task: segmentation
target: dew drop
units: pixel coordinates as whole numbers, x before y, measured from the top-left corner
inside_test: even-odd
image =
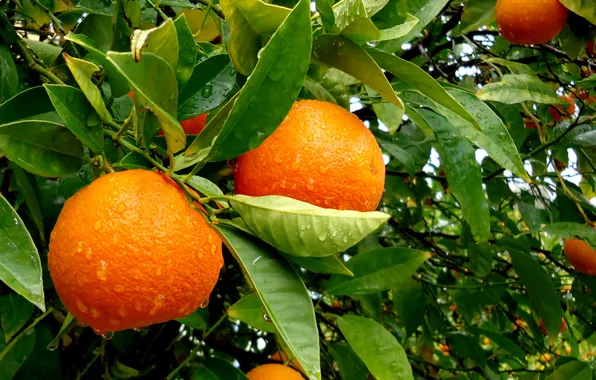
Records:
[[[91,248],[88,248],[86,254],[85,252],[85,256],[87,260],[91,260],[92,258],[92,252]]]
[[[141,328],[137,327],[136,327],[132,329],[136,332],[141,332]]]
[[[122,306],[118,308],[118,314],[122,317],[126,317],[128,313],[125,307],[123,306]]]
[[[81,253],[83,249],[82,245],[82,241],[80,241],[78,242],[77,251],[79,253]]]
[[[98,269],[97,270],[97,276],[100,280],[105,281],[107,280],[107,262],[103,260],[100,260],[100,265]]]
[[[294,162],[292,162],[291,166],[292,170],[297,170],[300,166],[301,157],[300,154],[298,154],[295,159]]]
[[[98,335],[103,336],[103,335],[105,332],[103,330],[96,328],[92,330],[94,331],[94,333]]]
[[[96,318],[98,318],[99,317],[101,313],[94,307],[91,307],[90,312],[91,317]]]
[[[79,321],[78,324],[80,327],[86,327],[87,325],[83,322]]]
[[[322,174],[324,174],[328,172],[328,168],[324,166],[322,166],[319,168],[319,172]]]
[[[266,322],[271,323],[272,321],[270,317],[266,312],[263,316],[263,318]]]
[[[202,302],[199,307],[202,308],[207,308],[209,304],[209,299],[207,299],[203,301]]]
[[[313,190],[314,188],[314,179],[310,178],[308,180],[307,187],[309,190]]]
[[[153,302],[156,307],[160,307],[164,304],[165,300],[165,295],[161,294],[158,294],[155,298]]]
[[[114,332],[106,332],[102,334],[101,335],[104,340],[109,340],[113,338],[114,334]]]
[[[207,85],[202,89],[201,93],[204,98],[207,98],[211,96],[212,92],[212,87],[211,85]]]
[[[142,311],[143,310],[143,306],[141,301],[139,300],[135,300],[133,303],[134,308],[138,311]]]
[[[76,299],[77,307],[81,312],[86,313],[87,313],[89,309],[88,308],[82,301]]]
[[[155,273],[157,275],[155,276],[160,276],[162,274],[162,270],[161,267],[158,267]]]
[[[190,305],[186,304],[182,306],[178,311],[179,314],[184,315],[188,312],[189,306]]]
[[[293,183],[290,185],[291,189],[295,190],[297,188],[297,184],[295,183]]]
[[[274,160],[277,163],[282,163],[282,160],[278,153],[276,155],[275,153]]]
[[[120,204],[117,209],[118,214],[119,213],[123,213],[126,209],[126,206],[124,204]]]
[[[99,230],[101,227],[101,221],[99,220],[97,220],[94,225],[95,230]]]
[[[217,248],[215,244],[214,243],[211,247],[211,253],[213,256],[216,252]]]
[[[208,234],[208,243],[211,244],[213,243],[213,236],[210,234]]]
[[[115,326],[119,325],[121,323],[120,320],[112,317],[111,317],[107,320],[109,320],[109,323]]]
[[[52,343],[47,346],[47,349],[50,351],[55,351],[58,347],[58,342],[54,343]]]
[[[287,185],[286,186],[286,181],[284,180],[283,179],[280,183],[279,187],[280,185],[280,187],[285,189]]]
[[[118,293],[121,293],[125,291],[125,287],[121,285],[118,285],[114,287],[114,291]]]

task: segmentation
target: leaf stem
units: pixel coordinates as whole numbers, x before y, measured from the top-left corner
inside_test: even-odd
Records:
[[[225,14],[223,10],[220,5],[215,5],[209,0],[198,0],[197,2],[208,7],[211,6],[214,13],[223,20],[225,20]]]
[[[31,0],[31,1],[45,12],[52,21],[52,23],[55,29],[57,29],[60,35],[65,36],[66,34],[63,28],[62,23],[45,5],[38,0]]]
[[[56,84],[65,85],[65,83],[53,73],[49,70],[44,67],[38,62],[29,49],[26,43],[22,40],[16,42],[16,44],[23,56],[27,62],[30,69],[36,72],[45,77],[52,82]]]
[[[151,157],[148,153],[134,145],[121,138],[114,140],[129,150],[138,154],[145,158],[148,161],[157,168],[166,173],[168,172],[168,169]],[[113,137],[117,132],[110,131],[104,129],[104,134],[113,138]]]
[[[37,325],[41,321],[51,313],[55,309],[51,306],[47,311],[37,318],[28,326],[19,333],[4,349],[0,354],[0,363],[9,351],[15,346],[17,342],[21,340],[26,333]]]
[[[157,12],[163,20],[167,20],[168,18],[168,17],[161,9],[159,5],[160,1],[161,0],[157,0],[155,3],[151,0],[147,0],[147,1]]]

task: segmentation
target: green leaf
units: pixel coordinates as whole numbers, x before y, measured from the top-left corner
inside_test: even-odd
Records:
[[[546,380],[591,380],[593,376],[592,375],[592,370],[588,364],[580,361],[571,361],[561,366],[555,371],[546,378]]]
[[[390,0],[362,0],[364,4],[366,12],[367,12],[368,16],[373,16],[380,11],[386,6],[388,5],[389,1]]]
[[[192,75],[186,87],[180,94],[178,109],[178,116],[179,120],[185,120],[213,110],[225,103],[232,92],[236,85],[236,72],[233,67],[227,54],[221,54],[210,57],[195,67]]]
[[[408,248],[381,248],[360,254],[350,259],[346,265],[353,273],[353,277],[338,275],[333,276],[327,283],[327,293],[337,295],[364,294],[374,293],[392,288],[402,283],[410,278],[430,256],[430,253]]]
[[[126,79],[119,72],[115,67],[112,62],[108,60],[105,54],[95,45],[94,41],[85,35],[69,33],[65,38],[67,40],[81,46],[89,52],[88,55],[95,60],[100,63],[105,70],[110,80],[109,82],[112,90],[112,95],[115,97],[119,97],[125,94],[130,90]]]
[[[482,100],[487,101],[496,101],[507,104],[514,104],[521,103],[526,101],[530,102],[548,104],[555,104],[561,102],[554,90],[535,76],[524,74],[506,74],[500,82],[492,83],[487,84],[476,93],[477,97]]]
[[[412,374],[412,370],[405,352],[402,347],[393,335],[386,330],[383,326],[372,320],[360,316],[350,315],[345,315],[337,319],[339,328],[350,345],[362,360],[365,364],[373,376],[379,379],[390,380],[392,379],[399,380],[415,379]]]
[[[208,309],[197,309],[197,310],[185,317],[175,319],[179,322],[186,325],[198,330],[205,330],[208,325]]]
[[[486,368],[487,361],[486,356],[482,348],[478,342],[478,337],[469,334],[464,332],[453,332],[447,334],[447,341],[450,347],[459,357],[472,359],[482,368]]]
[[[350,276],[354,275],[337,256],[333,255],[322,257],[303,257],[288,255],[287,258],[298,265],[313,273],[330,274],[338,274]]]
[[[319,12],[321,19],[323,25],[326,30],[331,30],[335,23],[335,15],[334,15],[330,0],[316,0],[315,2],[317,11]]]
[[[379,40],[382,41],[391,40],[403,37],[412,31],[415,26],[419,23],[419,19],[411,14],[408,14],[406,20],[402,23],[393,27],[385,29],[380,30],[380,36]]]
[[[470,244],[467,249],[468,249],[468,255],[470,262],[470,266],[474,274],[478,277],[486,277],[491,273],[494,254],[494,249],[487,243],[480,244]]]
[[[115,10],[114,3],[109,0],[80,0],[77,4],[77,8],[86,12],[93,14],[97,14],[101,15],[112,16]]]
[[[0,149],[8,158],[27,171],[40,176],[55,177],[76,173],[83,164],[84,151],[82,145],[69,130],[58,124],[44,121],[28,120],[0,125]]]
[[[44,64],[48,66],[57,59],[62,51],[62,48],[52,43],[43,42],[27,39],[23,40],[27,45],[38,57]]]
[[[179,53],[179,48],[176,28],[172,19],[168,19],[163,23],[155,28],[144,30],[135,30],[130,43],[132,56],[137,63],[142,59],[142,53],[152,53],[166,61],[174,70],[178,65]]]
[[[584,18],[593,24],[596,24],[596,3],[590,0],[561,0],[561,3],[567,8],[574,13]]]
[[[495,344],[499,346],[499,348],[506,351],[514,356],[524,363],[527,363],[524,352],[517,344],[507,337],[500,332],[484,329],[474,328],[474,332],[478,335],[483,335],[487,337]]]
[[[193,176],[188,180],[186,182],[187,184],[204,195],[208,196],[212,196],[223,195],[222,191],[217,185],[210,181],[204,178],[197,176]]]
[[[492,57],[493,58],[488,58],[483,61],[488,62],[495,64],[507,67],[513,74],[524,74],[532,76],[536,75],[532,68],[527,65],[518,62],[510,61],[505,59]]]
[[[410,153],[406,150],[390,142],[378,140],[380,146],[386,151],[401,162],[401,163],[408,172],[412,178],[415,176],[416,167],[414,159]]]
[[[368,16],[363,0],[344,0],[337,3],[333,8],[335,20],[335,24],[331,31],[333,34],[341,34],[347,37],[356,43],[360,45],[366,42],[380,39],[380,33],[372,21]]]
[[[248,378],[238,369],[231,363],[226,360],[215,357],[211,357],[199,365],[194,372],[192,379],[197,380],[248,380]]]
[[[480,129],[478,123],[470,113],[459,103],[433,78],[422,69],[416,65],[391,54],[388,54],[376,49],[367,49],[368,53],[377,63],[381,67],[395,75],[408,84],[428,97],[435,102],[450,110],[472,124],[473,128]]]
[[[19,80],[16,68],[9,49],[7,45],[0,40],[0,103],[2,103],[16,94],[17,90],[18,80]]]
[[[12,170],[14,178],[25,200],[26,205],[30,212],[34,222],[39,232],[42,241],[45,241],[43,218],[34,183],[36,182],[31,179],[23,169],[12,162],[10,166]]]
[[[175,73],[177,80],[179,89],[183,89],[191,77],[192,76],[197,56],[197,49],[193,34],[186,20],[186,16],[183,14],[174,21],[178,40],[179,52],[178,63],[175,69]]]
[[[0,279],[13,290],[38,307],[45,312],[41,263],[38,252],[22,220],[16,212],[4,197],[0,194],[0,250],[3,254],[3,258],[0,262]]]
[[[238,95],[229,115],[216,139],[207,140],[211,147],[206,159],[213,161],[225,160],[239,155],[257,147],[279,126],[290,110],[304,82],[310,59],[311,43],[311,29],[309,3],[307,0],[301,0],[288,16],[263,50],[257,66]],[[187,157],[197,153],[202,140],[211,136],[202,132],[184,154]],[[258,119],[258,123],[253,122]]]
[[[257,295],[253,294],[248,294],[227,309],[227,314],[229,317],[243,322],[262,331],[273,333],[277,331],[276,330],[272,323],[265,320],[265,312],[262,304]]]
[[[32,352],[35,345],[36,331],[32,329],[31,333],[25,335],[8,351],[0,362],[0,379],[12,379],[27,358]],[[0,339],[0,352],[2,352],[8,347],[4,343],[4,339]]]
[[[87,98],[102,120],[110,122],[112,121],[112,117],[106,107],[99,89],[95,86],[91,80],[94,73],[100,70],[99,67],[92,63],[79,59],[71,57],[64,52],[64,58],[77,83]]]
[[[460,26],[462,34],[477,30],[485,25],[489,25],[494,18],[495,8],[497,0],[469,0],[464,7]]]
[[[319,351],[318,330],[311,298],[302,280],[285,260],[276,255],[272,249],[254,237],[221,225],[215,225],[214,228],[219,234],[242,268],[243,273],[262,303],[265,311],[275,327],[279,336],[287,347],[289,352],[294,356],[310,379],[321,379]]]
[[[63,336],[69,333],[78,323],[72,314],[68,312],[57,335],[50,341],[45,350],[54,350],[58,347]]]
[[[343,251],[352,246],[377,229],[389,219],[389,215],[379,212],[362,212],[347,210],[336,210],[323,208],[290,198],[279,196],[271,196],[253,197],[242,195],[236,195],[228,198],[233,209],[237,211],[252,231],[265,242],[282,251],[291,255],[319,257],[328,256]]]
[[[592,227],[582,224],[578,223],[564,222],[550,224],[541,231],[558,236],[564,239],[577,238],[583,240],[587,243],[593,248],[596,248],[596,229]]]
[[[531,303],[533,308],[542,319],[549,337],[553,339],[558,335],[563,315],[558,296],[550,276],[540,264],[527,253],[527,248],[523,247],[518,241],[511,238],[506,238],[502,240],[503,244],[507,249],[511,257],[514,268],[520,279],[525,286]]]
[[[11,293],[8,295],[0,297],[0,318],[2,329],[4,333],[5,342],[8,343],[13,336],[23,327],[32,315],[34,310],[33,304],[32,304],[24,298],[15,293]]]
[[[165,60],[151,53],[143,53],[142,61],[136,62],[131,53],[120,53],[108,52],[108,58],[122,75],[127,79],[135,94],[135,101],[151,111],[158,119],[165,136],[169,153],[178,152],[186,146],[186,137],[182,128],[176,119],[178,96],[177,82],[173,69]],[[143,136],[148,139],[151,137]]]
[[[128,170],[141,169],[147,169],[149,170],[153,168],[153,165],[141,155],[135,152],[130,152],[119,162],[119,166],[123,168]]]
[[[338,366],[341,375],[341,379],[346,380],[367,380],[369,373],[365,365],[351,347],[343,343],[332,343],[329,348],[330,352]]]
[[[258,53],[261,48],[260,35],[272,34],[282,23],[290,13],[289,9],[270,4],[257,0],[222,0],[221,4],[226,15],[226,20],[230,26],[229,49],[229,53],[232,61],[237,70],[244,75],[249,76],[258,63],[257,57]],[[300,41],[294,37],[290,40],[294,43]]]
[[[19,93],[12,98],[0,104],[0,125],[18,121],[54,111],[54,107],[49,98],[44,87],[40,86],[31,88]]]
[[[323,34],[316,37],[313,42],[313,55],[314,59],[322,63],[336,68],[358,79],[370,87],[382,96],[386,100],[394,104],[403,109],[403,104],[394,91],[381,69],[369,55],[365,50],[346,37],[337,35]]]
[[[131,12],[131,6],[136,5],[139,13],[141,12],[140,7],[140,2],[132,0],[116,0],[116,12],[113,18],[113,32],[110,50],[115,51],[124,52],[129,51],[131,44],[131,39],[134,29],[132,21],[127,14]],[[128,7],[127,4],[131,4]]]
[[[61,85],[45,85],[46,90],[50,99],[56,110],[64,122],[66,127],[85,145],[91,149],[96,154],[103,152],[103,144],[104,140],[103,131],[100,125],[92,128],[88,126],[87,122],[94,112],[91,106],[82,92],[73,87]]]
[[[449,187],[460,205],[465,219],[470,226],[475,239],[482,242],[488,241],[490,234],[490,216],[488,202],[483,189],[482,172],[474,154],[476,150],[466,138],[458,136],[458,129],[445,118],[431,111],[422,109],[418,111],[434,130],[438,138],[442,152],[441,159],[444,165]]]
[[[392,290],[392,294],[395,302],[395,307],[401,322],[406,331],[406,336],[408,337],[412,336],[423,322],[427,307],[426,295],[421,284],[415,281],[410,278],[399,284],[396,289]]]

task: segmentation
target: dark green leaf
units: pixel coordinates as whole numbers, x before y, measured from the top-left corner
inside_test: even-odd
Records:
[[[464,7],[461,22],[461,32],[465,33],[476,30],[485,25],[488,25],[494,17],[494,11],[497,0],[469,0]]]
[[[272,322],[289,351],[297,360],[310,378],[321,379],[318,334],[313,305],[308,292],[303,282],[284,259],[277,256],[272,249],[253,237],[224,226],[214,226],[240,265],[248,281],[261,301],[269,318]]]
[[[17,90],[18,80],[18,74],[8,46],[0,41],[0,103],[2,103],[15,95]]]
[[[22,168],[13,163],[10,165],[17,184],[25,200],[26,205],[29,210],[41,237],[42,241],[45,241],[43,218],[34,183],[34,181]]]
[[[423,287],[417,282],[411,279],[408,279],[398,285],[397,288],[392,290],[393,298],[394,296],[395,307],[401,322],[406,331],[406,336],[410,338],[422,323],[427,309],[427,305],[426,296]]]
[[[572,12],[581,16],[593,24],[596,24],[596,3],[590,0],[561,0],[561,3]]]
[[[410,153],[406,150],[400,147],[395,144],[385,141],[379,139],[379,144],[382,148],[384,150],[391,154],[393,157],[397,158],[408,172],[412,178],[415,176],[416,168],[414,159]]]
[[[476,336],[461,332],[455,332],[447,334],[447,341],[451,349],[460,357],[465,358],[469,358],[475,361],[480,368],[485,368],[487,363],[486,355],[478,342],[479,338]]]
[[[16,95],[0,105],[0,125],[22,120],[54,111],[54,108],[48,96],[44,87],[40,86],[28,89]]]
[[[3,254],[3,260],[0,261],[0,280],[26,299],[44,311],[45,311],[41,264],[38,252],[23,222],[17,213],[1,194],[0,196],[0,250]]]
[[[354,275],[337,256],[333,255],[322,257],[303,257],[288,255],[287,258],[298,265],[313,273],[330,274],[338,274],[350,276]]]
[[[335,18],[331,4],[329,0],[316,0],[316,8],[320,15],[322,23],[326,30],[331,30],[335,23]]]
[[[338,325],[342,333],[350,345],[366,365],[372,375],[379,379],[392,380],[404,380],[413,379],[412,370],[405,352],[399,343],[392,334],[387,331],[383,326],[372,320],[363,317],[352,315],[345,315],[342,317],[338,318]]]
[[[479,277],[485,277],[491,273],[494,254],[494,249],[487,243],[483,243],[481,244],[470,244],[468,247],[468,256],[470,260],[470,266],[474,274]]]
[[[216,357],[212,357],[201,363],[194,373],[192,379],[197,380],[249,380],[242,372],[227,361]]]
[[[179,50],[178,64],[175,68],[175,72],[178,83],[178,88],[182,90],[192,76],[196,60],[197,52],[195,41],[192,32],[187,24],[185,15],[182,15],[176,19],[174,23],[176,28]]]
[[[197,309],[197,310],[185,317],[175,319],[179,322],[186,325],[198,330],[205,330],[208,325],[207,321],[208,321],[208,309]]]
[[[227,309],[227,315],[231,318],[241,321],[260,330],[267,332],[274,333],[276,332],[275,328],[272,323],[265,320],[265,312],[262,304],[257,295],[253,294],[248,294]]]
[[[327,291],[331,294],[365,294],[377,292],[394,287],[410,278],[426,260],[430,257],[430,253],[407,248],[383,248],[359,254],[348,261],[346,266],[354,273],[353,277],[338,275],[333,276],[327,283]]]
[[[369,372],[365,365],[351,347],[342,343],[332,343],[329,348],[332,355],[339,368],[339,370],[343,380],[367,380]]]
[[[25,325],[33,313],[35,307],[29,301],[15,293],[11,293],[8,295],[0,297],[0,317],[2,329],[4,333],[5,342],[8,343],[13,336],[15,334]]]
[[[32,352],[35,345],[36,331],[31,329],[31,332],[25,335],[11,348],[6,353],[0,361],[0,379],[12,379],[26,359]],[[7,347],[4,343],[4,339],[0,339],[0,352],[4,352]]]
[[[559,368],[546,378],[546,380],[591,380],[593,376],[592,375],[592,370],[588,364],[580,361],[571,361],[559,367]]]

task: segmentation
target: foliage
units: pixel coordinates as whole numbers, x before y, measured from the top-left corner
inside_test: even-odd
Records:
[[[594,7],[591,1],[561,0],[571,13],[564,31],[546,46],[514,46],[500,36],[494,20],[495,0],[314,0],[117,0],[0,0],[0,252],[4,255],[0,267],[0,379],[95,379],[99,378],[238,379],[277,352],[310,379],[487,379],[591,379],[594,371],[596,280],[572,267],[563,254],[563,238],[581,238],[596,249],[596,205],[596,77]],[[208,305],[181,319],[142,329],[100,336],[76,323],[55,294],[47,268],[48,239],[64,201],[105,172],[154,167],[196,190],[212,225],[227,245],[224,268]],[[387,177],[384,197],[377,212],[363,213],[323,209],[282,197],[234,196],[233,158],[259,146],[280,124],[297,98],[331,101],[352,110],[372,130],[385,154]],[[186,136],[179,122],[208,113],[207,127],[198,136]],[[563,111],[561,95],[571,96],[578,107],[571,116]]]

